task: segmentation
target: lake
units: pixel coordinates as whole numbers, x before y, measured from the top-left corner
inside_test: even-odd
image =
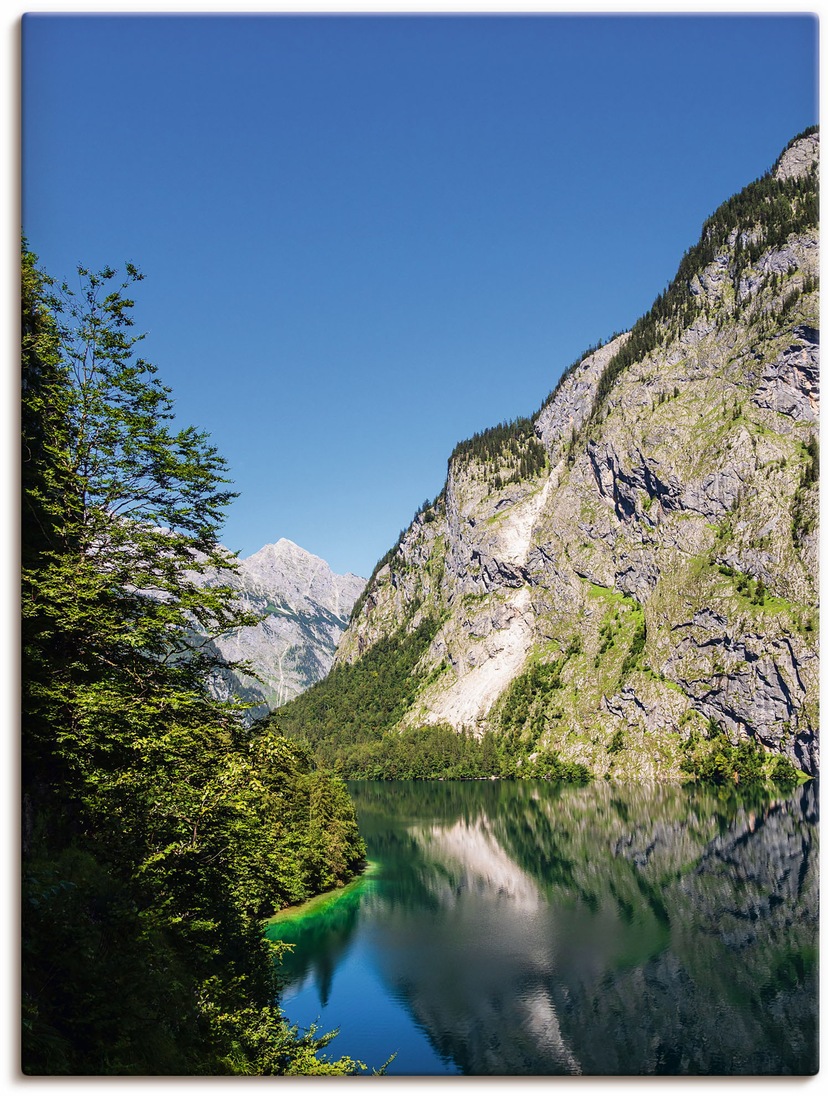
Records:
[[[818,1070],[818,788],[813,781],[786,798],[747,800],[672,787],[613,786],[565,787],[539,782],[477,782],[354,782],[349,784],[371,863],[366,877],[304,915],[272,923],[267,933],[295,946],[280,965],[283,1009],[293,1024],[340,1030],[327,1053],[354,1057],[377,1069],[394,1053],[390,1075],[682,1075],[809,1074]]]

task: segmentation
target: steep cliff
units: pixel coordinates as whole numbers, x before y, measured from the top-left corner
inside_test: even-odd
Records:
[[[569,368],[536,416],[482,434],[454,449],[443,493],[416,518],[370,579],[339,648],[337,663],[354,663],[377,642],[431,620],[440,624],[416,667],[420,690],[396,726],[447,724],[480,735],[488,729],[618,778],[679,779],[689,745],[718,725],[732,744],[748,739],[813,775],[818,767],[817,476],[818,356],[817,132],[795,138],[768,174],[729,200],[705,223],[700,242],[684,256],[675,279],[639,323]]]
[[[284,538],[239,561],[237,573],[210,573],[203,581],[231,585],[237,590],[241,606],[262,618],[257,625],[240,628],[213,641],[218,653],[229,662],[246,662],[256,677],[226,670],[215,682],[216,692],[223,698],[235,697],[253,705],[250,718],[263,716],[294,697],[327,674],[333,662],[334,653],[365,580],[352,574],[336,575],[323,560]]]

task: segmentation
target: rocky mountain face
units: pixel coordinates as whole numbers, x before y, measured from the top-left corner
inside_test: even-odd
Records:
[[[718,723],[733,744],[748,737],[811,775],[818,770],[817,453],[819,386],[817,183],[819,138],[815,131],[792,141],[770,173],[725,203],[705,224],[700,242],[685,255],[673,282],[635,326],[570,367],[537,415],[510,430],[501,427],[456,447],[441,496],[419,514],[368,583],[336,659],[353,663],[378,641],[436,618],[440,626],[416,669],[422,685],[399,727],[444,723],[480,734],[515,724],[515,697],[521,695],[520,727],[538,746],[618,779],[679,779],[682,748]],[[555,674],[532,673],[540,666],[554,666]]]
[[[347,625],[354,604],[366,581],[352,574],[336,575],[325,561],[284,538],[266,546],[248,558],[239,561],[236,574],[216,573],[205,576],[206,583],[229,585],[237,589],[243,607],[264,618],[256,625],[238,629],[220,637],[212,643],[220,655],[229,662],[246,662],[255,673],[257,678],[238,672],[225,671],[216,681],[216,691],[224,698],[236,697],[254,705],[249,714],[253,718],[268,714],[325,676],[331,667],[338,642]]]

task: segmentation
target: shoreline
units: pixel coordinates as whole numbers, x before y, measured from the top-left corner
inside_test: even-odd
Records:
[[[315,895],[301,903],[283,908],[272,915],[264,921],[265,928],[275,924],[305,916],[317,912],[328,905],[333,903],[355,890],[366,881],[376,874],[379,866],[377,862],[368,860],[360,873],[347,883],[339,887]]]

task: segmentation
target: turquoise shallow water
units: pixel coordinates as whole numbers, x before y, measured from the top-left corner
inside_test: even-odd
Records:
[[[292,1022],[340,1032],[329,1049],[379,1068],[394,1054],[390,1075],[704,1075],[812,1073],[817,1069],[817,787],[811,783],[787,799],[749,802],[671,788],[612,787],[566,788],[530,782],[355,782],[351,787],[373,872],[358,886],[310,913],[272,925],[269,933],[295,945],[280,967],[283,1008]]]

